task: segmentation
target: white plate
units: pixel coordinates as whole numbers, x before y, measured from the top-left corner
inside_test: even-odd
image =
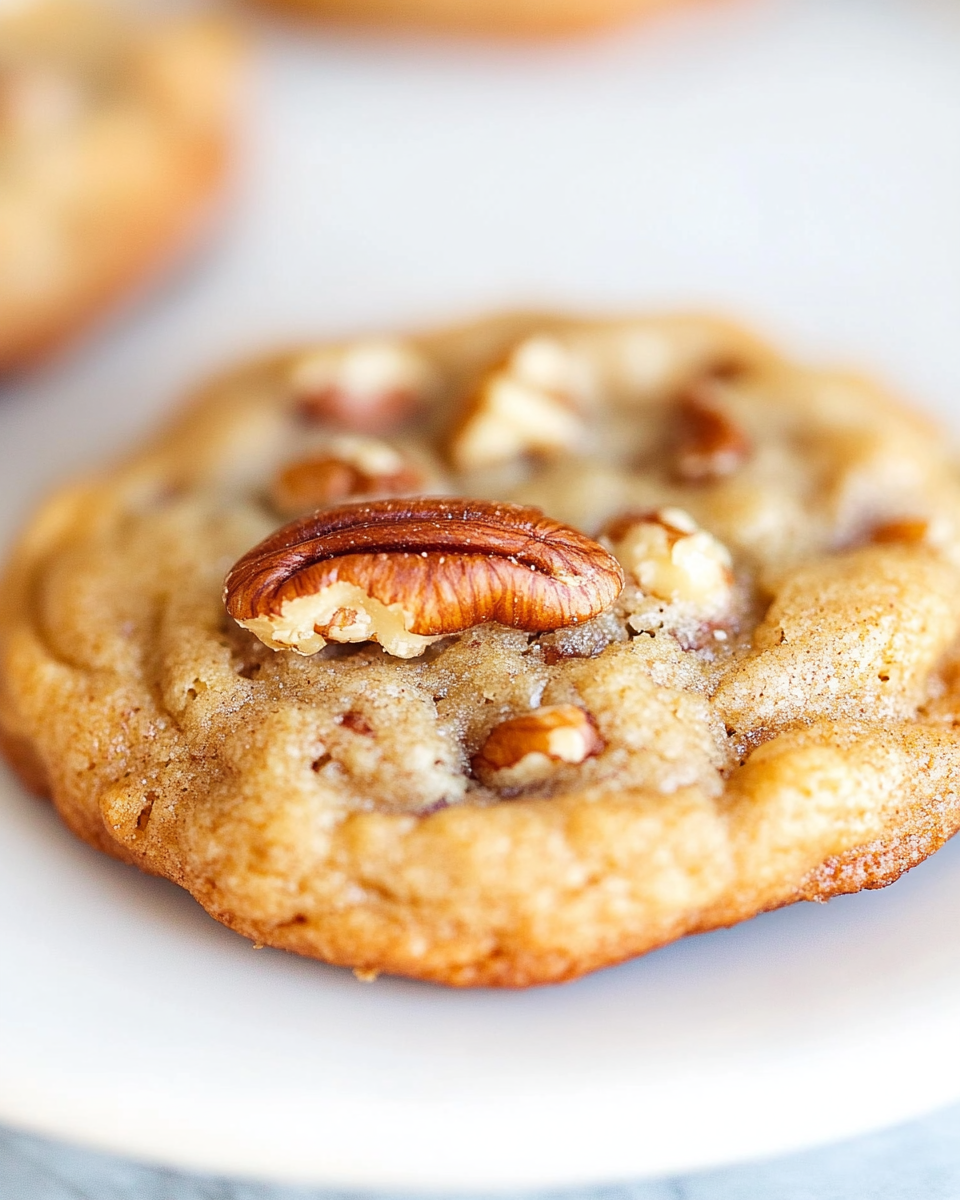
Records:
[[[229,227],[202,261],[96,345],[7,394],[0,408],[0,535],[6,537],[45,483],[128,439],[198,373],[272,339],[455,315],[499,302],[647,307],[713,304],[755,318],[803,354],[867,363],[960,426],[960,12],[946,0],[760,0],[678,16],[624,37],[534,51],[332,38],[308,43],[269,34],[246,185]],[[183,892],[105,860],[69,838],[49,810],[0,777],[0,1065],[0,1120],[169,1164],[335,1186],[467,1190],[623,1180],[787,1150],[893,1123],[960,1095],[960,846],[948,849],[891,890],[771,915],[735,930],[699,938],[570,986],[522,994],[459,994],[389,979],[365,986],[346,973],[250,946],[208,919]]]

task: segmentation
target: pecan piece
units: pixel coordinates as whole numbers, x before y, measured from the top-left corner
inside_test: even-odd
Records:
[[[870,534],[870,541],[875,544],[919,544],[927,541],[930,530],[930,521],[924,518],[907,517],[887,521],[873,528]]]
[[[716,402],[711,385],[704,381],[689,388],[680,401],[678,438],[675,448],[674,469],[678,479],[688,483],[708,483],[727,477],[736,471],[748,458],[751,448],[746,436]]]
[[[532,632],[544,632],[591,619],[612,604],[623,587],[623,574],[617,560],[595,541],[529,507],[459,499],[413,498],[346,504],[291,522],[246,554],[227,576],[224,597],[228,613],[272,648],[314,654],[330,640],[340,642],[377,641],[393,656],[414,657],[437,639],[491,621]]]
[[[689,602],[705,612],[720,612],[729,604],[733,584],[732,561],[728,549],[709,533],[699,527],[689,514],[679,508],[664,508],[654,511],[625,513],[610,523],[604,532],[612,543],[616,556],[628,575],[632,576],[644,593],[671,602]]]
[[[555,455],[573,451],[583,443],[587,428],[577,405],[578,386],[576,360],[562,344],[545,336],[522,342],[501,366],[489,372],[481,381],[453,432],[449,448],[452,462],[458,470],[467,471],[499,466],[523,455]]]
[[[290,516],[341,501],[362,492],[361,481],[364,477],[353,466],[335,457],[326,456],[293,463],[278,474],[271,489],[270,497],[275,509],[284,516]]]
[[[343,437],[332,441],[326,453],[291,464],[278,474],[271,490],[271,500],[278,513],[290,517],[361,495],[394,495],[421,490],[426,482],[423,473],[408,463],[390,446],[372,439]]]
[[[302,356],[294,363],[290,377],[297,414],[308,423],[333,423],[358,432],[375,432],[402,424],[428,398],[436,383],[433,366],[413,345],[400,341],[361,341],[345,348],[325,348]]]
[[[496,786],[520,786],[538,781],[552,774],[558,764],[579,764],[603,751],[605,744],[598,731],[593,717],[581,707],[566,704],[542,707],[524,715],[509,719],[494,727],[480,751],[472,760],[472,771],[481,781]]]

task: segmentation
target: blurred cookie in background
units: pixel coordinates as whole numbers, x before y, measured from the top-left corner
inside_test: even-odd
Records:
[[[63,0],[44,0],[0,12],[0,372],[28,365],[87,328],[124,295],[157,273],[195,241],[211,217],[231,160],[244,57],[239,33],[219,18],[196,16],[145,20],[130,13]]]
[[[632,18],[671,6],[678,0],[261,0],[265,4],[298,14],[324,19],[352,21],[389,26],[419,26],[460,33],[530,36],[573,33]]]

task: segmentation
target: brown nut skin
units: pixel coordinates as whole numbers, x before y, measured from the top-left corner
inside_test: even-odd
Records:
[[[751,452],[750,443],[742,431],[714,401],[710,384],[705,382],[691,387],[683,397],[679,407],[679,434],[675,448],[674,473],[679,480],[686,483],[708,483],[718,481],[732,474],[747,461]]]
[[[354,503],[327,509],[286,525],[242,557],[227,576],[224,595],[227,610],[238,622],[281,613],[285,601],[315,594],[335,582],[350,582],[384,605],[401,604],[410,617],[409,631],[419,635],[444,636],[490,621],[528,631],[548,631],[592,619],[616,601],[625,580],[617,560],[599,544],[573,529],[549,518],[536,508],[486,501],[427,497]]]
[[[661,526],[667,534],[668,543],[671,547],[681,538],[689,535],[693,530],[672,524],[668,517],[669,509],[629,509],[608,520],[601,531],[601,535],[614,543],[621,541],[631,529],[638,524],[652,523]]]
[[[479,778],[495,776],[499,772],[520,766],[531,754],[560,763],[578,764],[601,753],[606,748],[592,715],[578,706],[565,704],[543,707],[502,722],[493,728],[480,751],[472,760],[472,769]]]
[[[297,398],[295,411],[299,419],[307,425],[331,424],[354,432],[371,434],[394,430],[407,422],[420,406],[421,398],[415,391],[399,388],[386,390],[375,397],[361,401],[342,389],[333,386],[313,391]]]
[[[873,544],[920,544],[927,539],[930,529],[930,522],[922,518],[907,517],[888,521],[877,526],[871,531],[870,540]]]
[[[335,456],[325,456],[294,463],[284,469],[275,480],[271,493],[272,503],[281,515],[292,516],[327,505],[339,503],[351,497],[378,492],[392,494],[414,491],[423,488],[423,474],[410,466],[386,475],[371,475]]]

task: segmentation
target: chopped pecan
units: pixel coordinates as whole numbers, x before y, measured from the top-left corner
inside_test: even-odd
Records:
[[[391,428],[404,422],[429,395],[436,383],[432,366],[423,354],[411,345],[400,341],[367,341],[343,348],[326,348],[301,356],[291,370],[290,381],[294,394],[296,410],[302,419],[312,423],[333,423],[358,432],[374,432]]]
[[[580,707],[567,704],[542,707],[531,712],[502,722],[491,731],[481,750],[472,760],[473,773],[483,782],[503,786],[521,786],[545,778],[555,770],[557,763],[578,764],[601,753],[605,747],[592,716]]]
[[[678,415],[679,426],[674,459],[674,469],[678,479],[688,483],[708,483],[727,477],[740,468],[750,455],[750,445],[745,435],[719,405],[710,381],[702,380],[689,388],[680,400]]]
[[[362,713],[355,710],[348,710],[340,719],[340,724],[345,728],[352,732],[362,736],[369,737],[373,736],[375,731],[373,726],[369,721]]]
[[[425,481],[423,473],[408,463],[393,448],[372,439],[343,438],[332,441],[327,453],[288,465],[277,477],[271,490],[273,506],[284,516],[293,516],[362,495],[394,495],[413,492],[423,488]]]
[[[931,522],[922,518],[901,518],[887,521],[873,528],[870,534],[870,541],[875,544],[919,544],[927,540]]]
[[[685,511],[675,508],[622,514],[606,527],[605,534],[613,544],[615,554],[627,573],[631,575],[645,593],[670,602],[681,601],[693,603],[706,612],[719,612],[729,604],[733,580],[731,555],[724,545],[698,525]]]
[[[346,504],[291,522],[246,554],[229,573],[225,587],[225,604],[230,615],[271,647],[315,654],[329,640],[339,642],[378,641],[390,654],[412,658],[437,639],[491,621],[533,632],[547,631],[589,620],[611,605],[623,587],[623,574],[615,558],[596,542],[528,507],[458,499],[417,498]]]
[[[360,484],[364,477],[353,467],[339,459],[330,457],[322,457],[299,462],[286,467],[277,477],[271,490],[271,499],[276,510],[283,515],[287,516],[311,510],[326,505],[339,502],[361,492]]]
[[[582,442],[586,428],[574,397],[578,388],[576,363],[568,349],[554,339],[539,336],[520,343],[502,366],[492,371],[480,382],[451,438],[450,456],[458,470],[472,470],[499,465],[525,454],[554,454],[573,450]]]
[[[751,371],[751,364],[744,358],[729,355],[718,358],[708,365],[705,374],[708,378],[724,382],[736,382],[749,375]]]

